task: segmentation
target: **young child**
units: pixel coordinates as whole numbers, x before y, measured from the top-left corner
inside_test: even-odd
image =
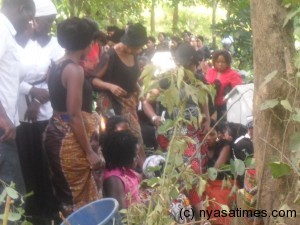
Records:
[[[119,209],[127,208],[131,204],[140,202],[139,191],[139,184],[140,180],[137,173],[133,170],[136,166],[137,162],[138,141],[136,137],[129,131],[118,131],[107,135],[103,141],[102,145],[102,149],[103,153],[106,163],[106,168],[104,174],[103,193],[105,197],[111,197],[117,199],[119,203]]]

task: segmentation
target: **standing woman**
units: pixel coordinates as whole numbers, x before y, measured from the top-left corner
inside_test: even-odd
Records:
[[[100,113],[104,116],[109,117],[113,115],[121,115],[129,121],[130,125],[130,129],[134,135],[138,138],[140,147],[139,153],[139,160],[138,165],[141,169],[145,156],[141,133],[141,129],[138,120],[137,111],[139,90],[138,79],[140,75],[139,64],[138,66],[137,55],[141,50],[141,49],[147,42],[147,35],[145,27],[138,23],[131,25],[130,24],[121,38],[121,42],[115,45],[108,52],[100,61],[101,62],[95,72],[95,79],[92,80],[93,86],[99,91],[98,106]]]
[[[215,100],[215,105],[217,112],[217,121],[226,113],[226,101],[224,101],[225,95],[233,88],[237,85],[242,84],[242,79],[240,75],[235,70],[231,69],[231,61],[232,63],[231,55],[227,51],[223,50],[218,50],[213,53],[212,59],[213,63],[213,69],[208,69],[206,75],[206,79],[209,84],[215,84],[217,90],[217,94]],[[204,71],[206,70],[204,67]]]
[[[99,125],[99,119],[96,113],[91,113],[92,95],[92,88],[87,80],[84,79],[84,73],[83,68],[79,65],[80,59],[89,53],[93,37],[94,31],[93,27],[87,19],[72,18],[64,21],[58,24],[57,34],[59,44],[67,50],[64,57],[52,65],[49,71],[48,82],[50,99],[54,112],[45,133],[45,147],[53,174],[53,183],[56,195],[60,204],[60,209],[66,217],[67,216],[82,206],[88,203],[100,198],[100,195],[92,171],[99,171],[103,165],[96,145],[91,146],[91,143],[98,143]]]
[[[57,12],[55,7],[51,0],[35,0],[36,12],[32,28],[29,24],[27,32],[21,34],[29,37],[23,40],[21,35],[18,35],[16,39],[21,47],[20,50],[21,71],[20,76],[22,80],[19,91],[18,109],[19,113],[20,124],[17,128],[17,135],[16,137],[20,159],[26,190],[28,192],[33,191],[33,195],[26,199],[26,215],[31,216],[34,224],[43,223],[37,219],[47,218],[51,219],[56,207],[53,198],[53,194],[48,166],[44,149],[42,145],[43,133],[52,114],[52,108],[49,99],[48,86],[46,80],[46,74],[49,66],[52,60],[57,60],[63,56],[64,51],[58,43],[56,38],[49,35],[51,27],[56,17]]]

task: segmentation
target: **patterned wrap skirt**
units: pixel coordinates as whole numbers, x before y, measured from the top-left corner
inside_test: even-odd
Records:
[[[56,196],[60,204],[60,207],[65,216],[66,216],[88,203],[98,199],[101,197],[101,193],[97,187],[95,178],[85,154],[74,134],[69,123],[68,115],[62,114],[55,114],[50,120],[44,135],[44,144],[52,173],[52,180]],[[100,154],[98,136],[99,138],[99,117],[97,113],[92,113],[82,112],[82,116],[87,135],[94,150]]]

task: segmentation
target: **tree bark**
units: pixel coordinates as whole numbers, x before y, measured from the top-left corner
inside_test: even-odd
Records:
[[[150,24],[151,30],[151,34],[155,33],[155,0],[152,0],[151,7],[151,19]]]
[[[178,31],[178,27],[179,11],[179,1],[177,0],[175,0],[174,3],[173,19],[173,23],[172,30],[174,34]]]
[[[216,13],[219,0],[213,0],[212,3],[212,45],[213,49],[216,49],[217,48],[216,39],[215,29],[216,21]]]
[[[260,108],[261,104],[267,100],[274,99],[288,99],[291,104],[296,106],[300,104],[294,101],[298,98],[296,90],[291,87],[285,80],[287,80],[292,84],[296,83],[295,73],[292,68],[293,56],[295,51],[292,25],[292,21],[284,27],[282,26],[287,15],[288,11],[279,0],[251,0],[251,19],[253,34],[254,66],[255,81],[254,102],[254,144],[257,174],[258,188],[258,208],[267,210],[269,214],[272,210],[278,210],[286,203],[291,209],[295,209],[299,212],[299,207],[293,203],[297,193],[295,193],[295,183],[299,177],[294,174],[277,179],[272,178],[271,172],[268,164],[273,161],[278,161],[290,164],[289,160],[291,155],[288,139],[300,126],[288,121],[290,114],[280,104],[272,109],[261,111]],[[276,70],[278,71],[277,76],[264,86],[260,87],[266,76]],[[289,218],[281,218],[283,223],[289,225],[300,224],[299,219]],[[279,221],[272,217],[264,217],[265,225],[278,224]]]

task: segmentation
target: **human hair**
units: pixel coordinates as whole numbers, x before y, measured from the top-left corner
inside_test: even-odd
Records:
[[[151,36],[148,37],[148,42],[149,40],[155,44],[156,42],[156,41],[155,37]]]
[[[58,24],[57,31],[57,35],[58,41],[61,46],[62,47],[70,51],[73,51],[82,50],[89,46],[93,39],[96,31],[95,27],[93,26],[89,20],[85,19],[81,19],[77,17],[73,17],[65,20]]]
[[[204,42],[204,37],[200,35],[197,36],[195,37],[203,42]]]
[[[232,138],[233,142],[239,137],[246,134],[247,133],[247,129],[244,125],[237,123],[230,122],[226,124],[225,129]]]
[[[26,10],[35,10],[35,5],[33,1],[34,0],[3,0],[2,3],[2,8],[10,8],[20,6],[22,5]]]
[[[213,66],[217,60],[219,56],[223,56],[227,65],[228,65],[229,68],[231,65],[232,60],[231,56],[229,52],[225,50],[218,50],[214,51],[212,55],[212,58]]]
[[[121,167],[125,167],[130,168],[133,164],[137,153],[136,152],[138,141],[138,139],[129,131],[118,131],[106,136],[103,143],[102,149],[103,155],[105,159],[107,169],[112,169]]]
[[[115,132],[115,128],[116,129],[118,124],[124,123],[128,123],[129,124],[128,120],[125,118],[121,116],[114,116],[110,117],[107,121],[106,126],[106,131],[107,135],[109,135],[114,132]]]
[[[106,29],[107,32],[115,32],[116,30],[120,30],[119,29],[117,26],[113,25],[114,26],[107,26]]]
[[[97,22],[94,20],[89,18],[85,18],[93,28],[94,29],[93,40],[97,40],[99,38],[100,34],[99,26]]]
[[[171,39],[171,40],[176,42],[178,45],[182,43],[182,39],[180,37],[176,36],[172,36]]]

